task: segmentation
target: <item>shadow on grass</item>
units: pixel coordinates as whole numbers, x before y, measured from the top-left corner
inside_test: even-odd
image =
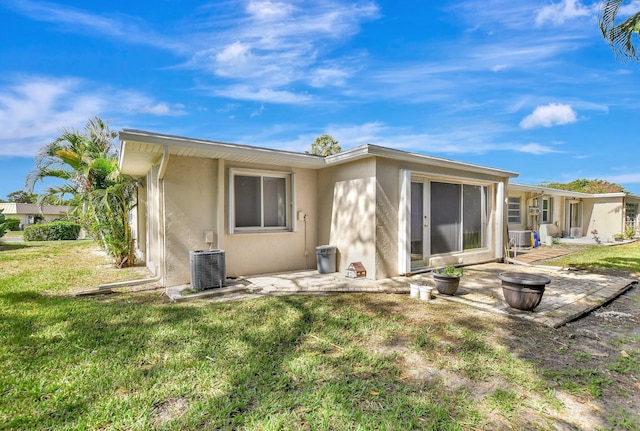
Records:
[[[38,245],[36,244],[29,244],[22,242],[4,242],[0,240],[0,252],[7,251],[20,250],[18,249],[31,248],[38,247]]]
[[[420,428],[426,425],[439,429],[450,427],[468,416],[463,398],[445,393],[438,387],[417,389],[404,383],[391,355],[372,355],[362,343],[362,337],[376,334],[387,339],[402,327],[397,317],[383,316],[395,306],[393,301],[369,308],[365,301],[362,311],[343,298],[291,297],[267,298],[240,303],[197,306],[175,306],[157,302],[132,304],[127,297],[77,299],[45,296],[31,291],[0,293],[2,342],[12,370],[0,377],[1,386],[10,389],[0,394],[0,408],[10,419],[9,428],[24,429],[67,427],[93,428],[160,427],[173,423],[181,429],[222,429],[280,427],[334,429],[361,427],[372,429],[387,424],[387,428]],[[185,409],[161,420],[158,415],[158,406],[172,399],[184,400]]]
[[[624,257],[607,257],[588,262],[569,263],[569,267],[580,270],[597,272],[599,271],[614,270],[621,273],[630,273],[638,272],[640,268],[640,258]]]

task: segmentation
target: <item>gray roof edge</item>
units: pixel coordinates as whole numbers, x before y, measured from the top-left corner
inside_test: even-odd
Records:
[[[244,154],[260,155],[278,158],[279,157],[293,162],[297,160],[307,163],[317,164],[321,168],[324,164],[324,157],[313,154],[246,145],[211,140],[192,138],[133,129],[122,129],[119,133],[120,140],[126,142],[126,141],[141,142],[154,145],[166,145],[207,150],[207,149],[235,154]]]
[[[371,144],[365,144],[350,149],[340,153],[326,157],[327,165],[345,163],[349,161],[376,156],[399,160],[427,164],[435,166],[454,168],[461,170],[512,178],[520,175],[515,172],[458,161],[389,148]]]
[[[573,197],[594,198],[617,197],[631,197],[640,199],[640,197],[633,194],[624,192],[606,193],[601,193],[593,194],[552,188],[543,186],[539,186],[516,183],[510,183],[509,186],[515,190],[524,191],[537,191],[557,195],[564,195]]]

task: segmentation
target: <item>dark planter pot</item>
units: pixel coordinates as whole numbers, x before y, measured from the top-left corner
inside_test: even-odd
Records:
[[[458,289],[460,280],[460,276],[452,275],[439,274],[434,272],[433,277],[435,286],[439,293],[449,295],[454,295]]]
[[[551,282],[549,278],[544,276],[533,274],[514,272],[504,272],[497,275],[502,282],[503,293],[505,300],[509,306],[515,309],[527,311],[533,311],[540,303],[545,290],[545,286]]]

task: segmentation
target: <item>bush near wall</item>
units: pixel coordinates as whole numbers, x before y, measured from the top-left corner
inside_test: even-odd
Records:
[[[52,223],[30,225],[25,227],[23,237],[25,241],[44,241],[67,240],[76,240],[79,235],[81,227],[78,224],[70,222],[57,221]]]
[[[20,229],[20,219],[11,217],[12,218],[6,218],[5,221],[5,225],[8,231],[19,231]]]

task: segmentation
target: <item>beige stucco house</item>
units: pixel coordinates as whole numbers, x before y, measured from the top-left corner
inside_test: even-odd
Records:
[[[509,231],[533,230],[540,231],[543,243],[545,232],[552,231],[544,225],[554,225],[557,236],[574,237],[593,236],[592,232],[596,230],[599,240],[607,242],[613,241],[615,235],[624,234],[625,230],[630,227],[640,234],[640,216],[638,210],[640,202],[640,197],[625,193],[590,194],[553,189],[544,187],[510,183],[509,185],[507,214]]]
[[[53,205],[41,205],[25,203],[0,203],[0,208],[5,216],[20,219],[20,228],[22,229],[26,226],[33,224],[38,220],[45,222],[53,221],[59,219],[65,215],[69,210],[69,206]]]
[[[518,175],[512,172],[371,145],[364,145],[327,157],[124,129],[121,133],[120,167],[122,172],[141,179],[135,221],[138,248],[147,266],[168,286],[187,284],[190,280],[189,251],[205,249],[225,250],[227,277],[316,268],[315,246],[329,244],[337,247],[337,271],[342,272],[353,262],[363,262],[368,277],[376,279],[415,272],[449,263],[468,264],[502,259],[505,242],[508,180]]]

